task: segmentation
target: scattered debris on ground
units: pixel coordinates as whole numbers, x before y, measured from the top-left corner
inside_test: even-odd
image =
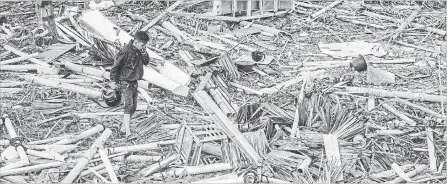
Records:
[[[447,119],[447,6],[445,1],[357,1],[311,2],[282,0],[262,1],[234,1],[181,0],[175,1],[81,2],[53,2],[55,24],[41,25],[41,7],[32,2],[0,2],[0,93],[2,118],[0,122],[0,183],[143,183],[147,182],[208,183],[376,183],[388,182],[446,183]],[[126,139],[120,132],[123,109],[122,104],[115,106],[104,102],[105,88],[116,53],[139,30],[147,31],[152,38],[146,46],[151,59],[150,66],[145,67],[143,79],[139,81],[139,103],[131,125],[132,135]],[[58,35],[56,40],[50,30],[52,26]]]

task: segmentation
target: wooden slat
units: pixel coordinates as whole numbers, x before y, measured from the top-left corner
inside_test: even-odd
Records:
[[[213,11],[214,15],[221,15],[222,13],[222,1],[220,0],[213,0]]]
[[[259,0],[259,8],[262,16],[264,13],[264,1],[263,0]]]
[[[427,127],[427,140],[429,156],[430,170],[434,172],[437,170],[437,162],[436,158],[434,142],[433,131],[430,127]]]
[[[333,134],[324,134],[323,137],[325,149],[326,156],[328,160],[329,163],[336,163],[336,166],[339,167],[341,166],[340,152],[339,149],[338,139],[337,135]],[[343,179],[343,175],[341,174],[337,181],[339,181]]]

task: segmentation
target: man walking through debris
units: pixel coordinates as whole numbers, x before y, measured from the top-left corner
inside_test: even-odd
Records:
[[[124,110],[123,125],[121,128],[122,133],[125,128],[126,137],[129,137],[131,133],[130,128],[130,123],[131,117],[136,110],[137,105],[138,89],[137,91],[138,85],[137,81],[141,79],[144,73],[143,66],[149,64],[149,55],[145,50],[145,46],[149,39],[149,37],[146,32],[138,31],[135,35],[133,40],[132,40],[120,50],[116,57],[115,62],[112,67],[110,74],[111,85],[110,85],[112,89],[117,89],[121,91],[123,102],[124,100]]]

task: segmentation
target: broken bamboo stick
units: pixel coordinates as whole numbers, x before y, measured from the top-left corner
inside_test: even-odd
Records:
[[[74,168],[71,170],[61,182],[62,183],[72,183],[75,179],[82,171],[89,162],[98,149],[103,146],[105,142],[112,133],[111,129],[106,128],[103,132],[95,141],[90,148],[90,149],[85,152],[84,157],[81,157]]]
[[[38,171],[49,168],[59,167],[64,164],[61,162],[50,162],[52,163],[48,163],[36,165],[25,167],[13,169],[6,170],[0,169],[0,177],[10,175],[14,175],[28,173],[36,171]]]
[[[396,172],[398,176],[408,182],[412,182],[412,180],[410,178],[403,170],[398,164],[394,163],[393,162],[391,166],[392,168],[395,172]]]
[[[99,98],[102,94],[102,92],[92,89],[85,88],[78,85],[76,85],[68,83],[64,83],[58,82],[43,78],[35,76],[22,76],[25,80],[39,84],[47,86],[56,88],[60,88],[64,89],[78,93],[86,95],[93,98]]]
[[[331,9],[339,4],[343,3],[344,0],[338,0],[334,2],[333,2],[327,6],[326,6],[320,10],[310,16],[308,20],[309,21],[316,18],[321,15],[327,11]]]
[[[153,26],[170,12],[177,8],[180,5],[185,1],[183,0],[178,0],[164,11],[164,12],[160,14],[155,18],[151,20],[148,24],[141,29],[141,31],[147,31]]]
[[[8,45],[4,45],[3,47],[4,49],[12,52],[17,55],[21,56],[22,57],[30,55],[28,54],[23,52],[12,47]],[[29,58],[26,60],[28,60],[34,63],[44,67],[51,68],[51,65],[48,64],[44,62],[34,58]]]
[[[34,53],[32,54],[27,55],[23,56],[22,56],[15,58],[3,61],[0,61],[0,66],[3,65],[10,64],[18,62],[25,60],[29,60],[28,59],[36,57],[39,53]]]
[[[216,172],[234,169],[232,165],[228,163],[218,163],[216,164],[212,164],[201,166],[185,166],[182,168],[178,168],[172,169],[166,172],[160,173],[156,173],[151,176],[154,178],[161,178],[163,174],[164,177],[168,176],[175,177],[181,176],[185,174],[190,175],[202,174]]]
[[[57,142],[53,143],[53,145],[61,145],[73,143],[77,141],[91,136],[104,130],[105,128],[103,125],[99,124],[94,127],[82,132],[78,134],[73,135],[64,139],[60,140]]]
[[[292,131],[290,137],[293,138],[298,137],[300,136],[298,130],[299,132],[299,124],[301,105],[304,99],[304,92],[306,84],[308,80],[309,76],[303,81],[303,83],[300,92],[297,99],[297,105],[293,122],[292,127]]]
[[[401,91],[391,91],[380,89],[369,88],[355,87],[344,87],[346,92],[355,93],[363,93],[369,95],[377,96],[382,97],[395,97],[409,99],[426,101],[435,102],[447,101],[447,96],[433,95],[422,93],[403,92]]]
[[[178,158],[178,157],[177,153],[176,155],[173,155],[159,162],[155,163],[144,169],[140,171],[141,175],[145,177],[149,176],[154,173],[168,166]]]
[[[107,154],[103,148],[100,148],[98,151],[99,154],[108,172],[108,174],[113,184],[114,183],[119,183],[119,181],[115,173],[112,165],[107,155]]]
[[[398,98],[398,102],[402,102],[401,103],[423,111],[436,117],[447,120],[447,116],[445,115],[443,115],[432,110],[416,104],[409,102],[409,101]]]
[[[381,103],[384,108],[392,113],[407,123],[411,126],[415,126],[417,123],[413,120],[408,117],[395,109],[395,108],[390,105],[383,102],[381,102]]]

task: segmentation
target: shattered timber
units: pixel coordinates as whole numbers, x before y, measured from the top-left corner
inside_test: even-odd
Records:
[[[0,183],[261,183],[446,183],[447,169],[447,0],[415,1],[365,1],[237,0],[155,0],[149,1],[30,1],[0,2],[0,115]],[[151,60],[138,84],[138,108],[131,121],[131,137],[125,137],[120,133],[124,105],[107,103],[110,69],[118,52],[140,30],[148,32],[150,39],[145,48]]]

